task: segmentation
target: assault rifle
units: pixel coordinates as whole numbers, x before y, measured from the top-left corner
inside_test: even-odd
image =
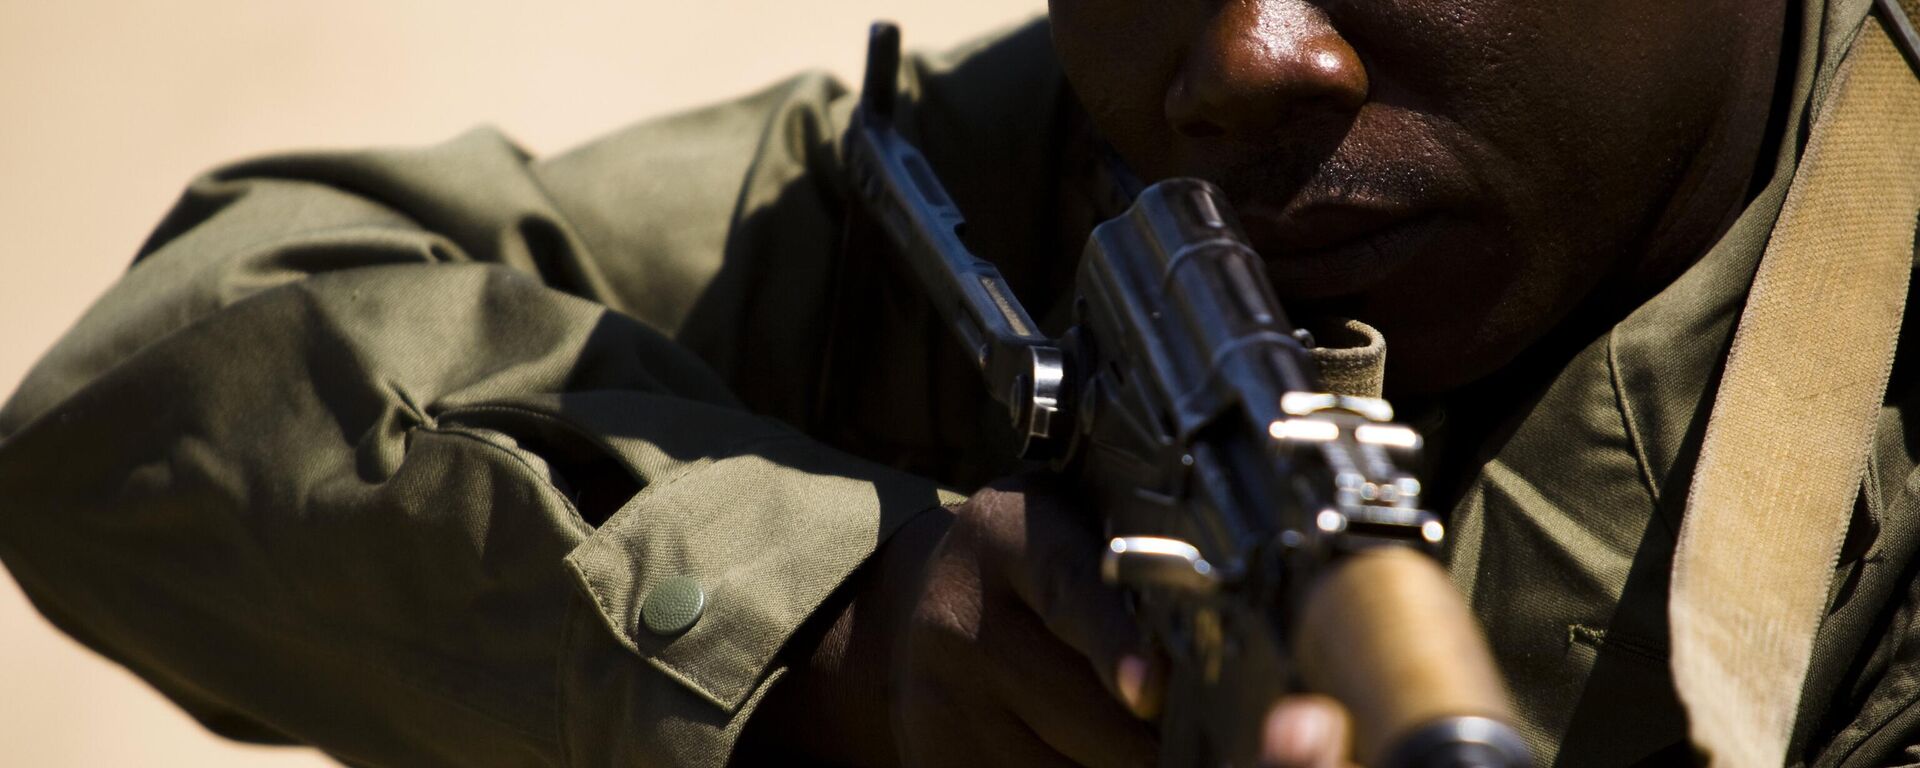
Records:
[[[1421,446],[1418,434],[1393,420],[1387,402],[1325,393],[1304,335],[1290,327],[1223,194],[1207,181],[1171,178],[1140,190],[1125,213],[1096,227],[1078,265],[1073,328],[1058,338],[1044,336],[994,266],[970,253],[960,236],[964,220],[923,155],[893,129],[900,32],[880,22],[872,30],[863,94],[845,141],[853,186],[1002,403],[1023,442],[1022,455],[1079,476],[1102,514],[1110,540],[1103,575],[1132,593],[1138,618],[1171,659],[1158,762],[1167,766],[1252,765],[1268,708],[1289,690],[1317,690],[1337,698],[1353,715],[1355,757],[1370,766],[1525,766],[1530,761],[1510,724],[1506,694],[1468,608],[1430,555],[1445,535],[1441,522],[1420,507],[1420,483],[1404,469]]]

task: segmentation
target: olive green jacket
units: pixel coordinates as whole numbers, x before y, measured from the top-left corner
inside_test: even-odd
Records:
[[[721,765],[761,696],[784,672],[779,650],[900,522],[1009,467],[999,418],[908,281],[872,261],[840,180],[837,143],[851,100],[830,78],[808,74],[743,100],[634,127],[554,159],[532,160],[492,130],[423,150],[284,156],[231,165],[195,182],[122,279],[39,364],[0,414],[0,557],[40,609],[67,632],[137,672],[214,730],[240,739],[309,742],[354,765]],[[1572,359],[1487,457],[1455,511],[1451,567],[1489,631],[1535,749],[1570,765],[1683,757],[1685,728],[1665,662],[1665,591],[1674,535],[1715,376],[1750,276],[1796,164],[1806,116],[1864,13],[1864,1],[1807,8],[1792,115],[1777,174],[1724,242],[1675,284]],[[972,222],[972,241],[1007,269],[1017,292],[1057,329],[1071,259],[1093,216],[1076,182],[1089,155],[1040,23],[956,52],[908,63],[903,129],[922,144]],[[1796,742],[1809,763],[1863,765],[1920,760],[1920,589],[1913,572],[1920,520],[1908,402],[1920,396],[1920,355],[1901,355],[1829,616],[1822,629]]]

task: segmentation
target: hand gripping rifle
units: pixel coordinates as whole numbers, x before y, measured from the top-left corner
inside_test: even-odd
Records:
[[[1308,348],[1288,324],[1221,191],[1203,180],[1175,177],[1143,189],[1125,213],[1095,228],[1079,263],[1073,328],[1058,338],[1044,337],[995,267],[970,253],[960,238],[963,218],[925,160],[891,125],[900,45],[897,27],[874,24],[862,99],[846,139],[853,186],[1011,416],[1025,456],[1079,475],[1103,516],[1110,542],[1102,573],[1133,595],[1137,616],[1172,660],[1160,729],[1162,766],[1252,765],[1268,708],[1289,690],[1309,689],[1332,695],[1353,714],[1355,757],[1371,766],[1527,766],[1488,647],[1461,598],[1431,556],[1445,529],[1420,503],[1420,483],[1403,469],[1421,444],[1416,432],[1395,423],[1385,401],[1324,393]]]

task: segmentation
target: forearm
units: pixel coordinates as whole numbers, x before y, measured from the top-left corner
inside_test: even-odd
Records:
[[[781,653],[786,670],[748,724],[736,755],[736,764],[754,765],[779,757],[805,756],[826,763],[859,766],[885,766],[899,763],[892,712],[897,631],[913,606],[928,558],[953,519],[946,507],[924,511],[902,526],[816,613]]]
[[[398,212],[320,183],[277,178],[204,182],[139,266],[32,375],[0,420],[0,555],[54,620],[228,733],[286,735],[363,764],[549,764],[573,761],[720,763],[765,691],[775,652],[901,519],[939,503],[931,484],[834,453],[780,424],[738,409],[724,384],[695,357],[632,317],[556,289],[516,262],[541,245],[511,241],[530,218],[565,225],[551,210]],[[389,188],[439,171],[510,166],[513,158],[462,158],[472,145],[388,160],[400,168],[337,167],[312,158],[275,170],[350,180],[364,188]],[[672,578],[692,578],[707,600],[695,624],[669,636],[651,634],[641,613],[648,595]],[[454,240],[418,226],[428,217],[475,217]],[[459,189],[390,189],[394,196],[452,206]],[[496,192],[525,179],[483,179]],[[573,251],[546,257],[591,262]]]

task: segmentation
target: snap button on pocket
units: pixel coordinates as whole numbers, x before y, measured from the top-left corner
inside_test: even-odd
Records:
[[[663,637],[674,637],[685,633],[695,624],[703,613],[705,600],[704,592],[698,583],[689,577],[680,576],[665,579],[653,588],[643,602],[641,612],[643,624],[651,634]]]

